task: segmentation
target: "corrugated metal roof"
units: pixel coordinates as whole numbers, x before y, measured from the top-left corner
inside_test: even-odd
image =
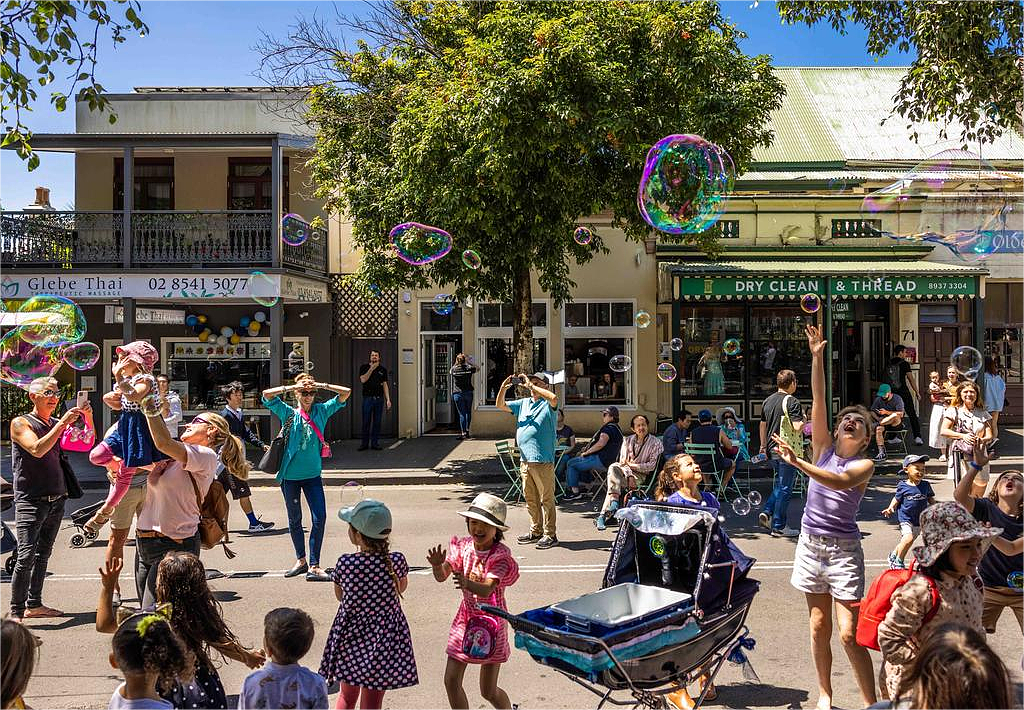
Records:
[[[906,120],[894,112],[894,100],[907,67],[793,67],[773,70],[786,86],[787,94],[780,109],[771,115],[770,126],[776,135],[771,147],[755,150],[753,163],[808,163],[858,161],[922,161],[956,142],[961,132],[960,124],[952,123],[945,127],[950,140],[941,138],[939,132],[943,127],[940,123],[919,123],[908,129]],[[1001,137],[980,149],[981,156],[988,160],[1024,160],[1024,137],[1008,129]],[[915,130],[919,136],[916,143],[911,136]]]
[[[738,182],[792,181],[826,181],[830,180],[855,182],[860,181],[880,181],[893,182],[904,176],[908,172],[903,169],[880,170],[855,167],[845,169],[782,171],[770,171],[752,170],[737,177]],[[986,182],[1021,182],[1024,178],[1024,173],[1013,173],[1006,171],[948,170],[934,170],[927,173],[929,179],[944,181],[948,180],[961,181],[982,179]]]
[[[184,93],[286,93],[308,90],[308,87],[293,86],[283,87],[255,86],[167,86],[163,87],[157,86],[142,86],[133,88],[134,93],[144,93],[148,94],[157,93],[177,94]]]
[[[983,267],[925,261],[850,261],[832,262],[764,260],[708,261],[686,261],[661,264],[661,268],[677,273],[712,274],[770,274],[779,275],[802,274],[829,275],[862,275],[866,274],[893,275],[967,275],[988,273]]]

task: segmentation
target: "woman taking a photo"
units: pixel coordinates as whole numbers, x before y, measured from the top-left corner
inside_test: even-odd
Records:
[[[299,374],[294,384],[267,389],[263,393],[263,403],[281,422],[286,443],[277,475],[285,501],[290,533],[296,557],[294,566],[284,574],[288,578],[305,573],[306,581],[330,581],[330,577],[320,568],[320,556],[326,521],[326,504],[322,476],[322,458],[332,455],[322,433],[330,417],[345,405],[352,390],[343,386],[317,382],[309,374]],[[309,540],[309,557],[307,562],[300,496],[305,496],[312,518]],[[325,403],[314,403],[317,389],[328,389],[336,395]],[[282,400],[281,395],[287,392],[295,392],[297,407],[291,407]]]

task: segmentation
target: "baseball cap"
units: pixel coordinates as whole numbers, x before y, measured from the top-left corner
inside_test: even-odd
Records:
[[[910,465],[916,463],[929,461],[930,457],[926,455],[908,455],[903,458],[902,463],[902,467],[905,468]]]
[[[608,406],[602,410],[602,414],[607,414],[611,416],[615,422],[619,420],[619,409],[615,406]]]
[[[889,384],[881,384],[877,392],[877,396],[881,396],[883,397],[891,393],[892,389]]]
[[[378,539],[384,539],[391,533],[392,523],[392,516],[390,511],[384,503],[373,499],[364,499],[354,506],[340,509],[337,517],[351,525],[361,534],[369,538]]]
[[[540,371],[528,376],[531,378],[539,379],[546,383],[550,383],[550,377],[547,372]]]
[[[702,422],[709,421],[713,421],[713,415],[711,411],[707,409],[701,409],[698,413],[698,420]]]

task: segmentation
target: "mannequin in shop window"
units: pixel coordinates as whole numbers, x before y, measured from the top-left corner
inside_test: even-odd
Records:
[[[716,337],[706,349],[698,362],[699,371],[703,380],[703,396],[716,396],[724,393],[724,377],[721,362],[722,350]]]

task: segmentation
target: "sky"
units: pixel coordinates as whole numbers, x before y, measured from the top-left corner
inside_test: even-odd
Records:
[[[136,86],[234,86],[262,84],[254,75],[260,57],[252,48],[264,32],[281,37],[299,14],[333,16],[334,8],[329,2],[264,2],[245,0],[226,2],[188,2],[145,0],[141,15],[151,31],[143,38],[133,34],[117,48],[101,44],[96,80],[109,92],[128,93]],[[851,27],[847,36],[839,36],[827,23],[810,29],[802,25],[782,26],[774,2],[748,0],[722,1],[724,14],[749,36],[740,45],[746,54],[771,54],[775,66],[906,66],[912,59],[906,55],[892,55],[876,61],[865,52],[865,33],[857,27]],[[41,166],[30,174],[13,151],[4,150],[0,152],[0,201],[5,209],[22,209],[33,201],[35,185],[51,188],[51,204],[58,209],[73,209],[74,192],[73,158],[70,154],[41,153]],[[48,102],[49,93],[44,87],[28,121],[34,133],[74,133],[74,110],[70,103],[66,112],[58,113]],[[359,13],[366,5],[361,2],[341,2],[336,4],[343,13]]]

